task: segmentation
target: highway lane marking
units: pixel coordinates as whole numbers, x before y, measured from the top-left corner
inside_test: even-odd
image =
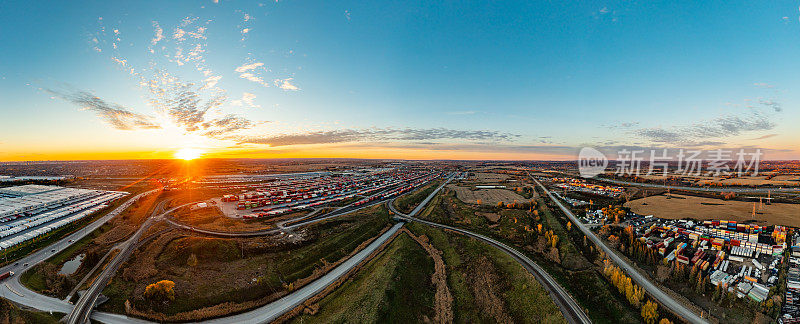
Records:
[[[6,288],[15,294],[21,297],[24,297],[24,295],[23,295],[12,288],[7,284],[9,283],[5,283]]]

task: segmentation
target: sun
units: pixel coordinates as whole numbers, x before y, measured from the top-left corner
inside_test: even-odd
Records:
[[[177,159],[188,160],[186,161],[193,160],[199,158],[205,153],[203,150],[194,148],[184,148],[180,149],[174,153],[174,158]]]

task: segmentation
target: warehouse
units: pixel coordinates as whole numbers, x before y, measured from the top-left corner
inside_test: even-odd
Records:
[[[102,194],[103,191],[61,187],[55,186],[29,185],[18,186],[5,188],[0,189],[0,223],[9,221],[20,217],[27,216],[66,205],[95,196]]]
[[[128,194],[123,192],[80,189],[51,186],[27,185],[0,189],[0,194],[4,195],[0,200],[0,251],[7,249],[50,232],[94,213],[106,207],[108,203]]]

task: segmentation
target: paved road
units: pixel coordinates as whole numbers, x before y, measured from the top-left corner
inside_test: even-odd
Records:
[[[612,261],[630,276],[635,283],[646,290],[649,295],[657,300],[664,306],[672,311],[676,315],[681,317],[686,321],[692,323],[707,323],[707,321],[696,314],[681,303],[665,293],[658,287],[640,273],[631,265],[621,258],[615,251],[610,248],[598,237],[590,230],[567,208],[546,188],[535,178],[529,175],[529,177],[534,180],[537,184],[559,207],[569,218],[573,224],[577,226],[591,241],[601,248]]]
[[[379,204],[391,198],[379,199],[360,206],[355,206],[351,204],[328,213],[323,214],[310,217],[301,217],[297,219],[291,219],[279,223],[276,228],[257,231],[245,232],[234,232],[218,231],[198,228],[180,222],[170,217],[167,217],[167,222],[174,226],[184,229],[207,235],[226,237],[252,237],[279,234],[280,233],[319,222],[325,220],[347,214],[369,207]],[[398,187],[394,186],[375,194],[379,195]],[[417,188],[421,187],[430,182],[430,181],[417,185]]]
[[[401,222],[396,224],[362,250],[320,278],[312,282],[274,302],[248,312],[227,317],[206,321],[203,323],[265,323],[270,322],[300,305],[310,298],[318,294],[332,284],[359,264],[377,249],[381,245],[394,235],[405,224]],[[444,184],[433,192],[410,213],[415,216],[436,194],[444,185]],[[332,216],[327,213],[324,217],[315,219],[310,221],[318,221],[340,215],[340,213]],[[298,223],[291,226],[298,226],[307,225],[307,223]],[[376,203],[381,203],[386,200],[377,200]],[[343,210],[344,209],[339,209],[333,213]],[[352,212],[354,210],[350,210],[346,212]],[[363,208],[362,206],[355,210]],[[445,183],[449,182],[449,178]]]
[[[151,214],[134,234],[127,240],[119,246],[120,252],[113,258],[92,283],[90,287],[81,296],[70,313],[66,316],[66,322],[70,324],[77,324],[88,323],[96,301],[102,291],[119,268],[141,244],[140,239],[144,232],[146,232],[154,222],[166,215],[179,208],[193,204],[192,203],[181,205],[165,211],[164,207],[171,199],[166,199],[159,202]]]
[[[404,219],[421,223],[430,226],[450,230],[485,242],[499,249],[513,258],[517,261],[540,282],[551,297],[556,305],[561,311],[567,321],[574,324],[581,323],[591,323],[591,319],[586,315],[578,303],[543,269],[533,261],[523,254],[512,248],[494,239],[462,229],[416,218],[415,217],[434,195],[449,182],[453,178],[450,178],[433,192],[428,198],[408,215],[397,211],[393,205],[393,200],[387,203],[388,206],[391,211]]]
[[[364,260],[378,248],[382,244],[394,235],[404,224],[402,223],[397,223],[365,248],[357,253],[352,257],[341,264],[318,279],[289,294],[278,300],[266,305],[248,312],[222,318],[206,321],[203,323],[265,323],[270,322],[300,305],[310,298],[316,295],[332,284]]]
[[[138,194],[96,221],[48,246],[21,259],[14,264],[0,268],[0,273],[11,271],[15,272],[15,276],[0,282],[0,296],[16,303],[44,311],[68,313],[72,310],[73,306],[65,301],[39,294],[22,285],[19,279],[22,273],[55,254],[60,252],[106,223],[110,219],[118,215],[127,208],[136,200],[153,193],[160,192],[160,188]],[[139,321],[122,315],[116,315],[96,312],[92,318],[108,323],[127,323]]]

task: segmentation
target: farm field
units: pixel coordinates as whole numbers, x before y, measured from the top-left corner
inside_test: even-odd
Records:
[[[465,203],[476,204],[479,200],[481,204],[490,205],[495,205],[499,202],[511,203],[515,201],[522,202],[526,200],[524,197],[508,189],[478,189],[474,190],[470,188],[453,185],[449,185],[448,187],[456,192],[458,199]]]
[[[758,222],[767,222],[771,224],[776,224],[794,226],[800,226],[800,218],[797,217],[800,212],[800,204],[787,204],[777,203],[770,205],[765,205],[759,210],[757,201],[755,219],[752,215],[754,202],[732,201],[692,196],[672,195],[673,198],[669,199],[664,194],[631,201],[624,204],[625,207],[629,207],[633,212],[643,215],[653,215],[660,218],[673,219],[691,218],[701,220],[722,219],[740,221],[754,220]]]

